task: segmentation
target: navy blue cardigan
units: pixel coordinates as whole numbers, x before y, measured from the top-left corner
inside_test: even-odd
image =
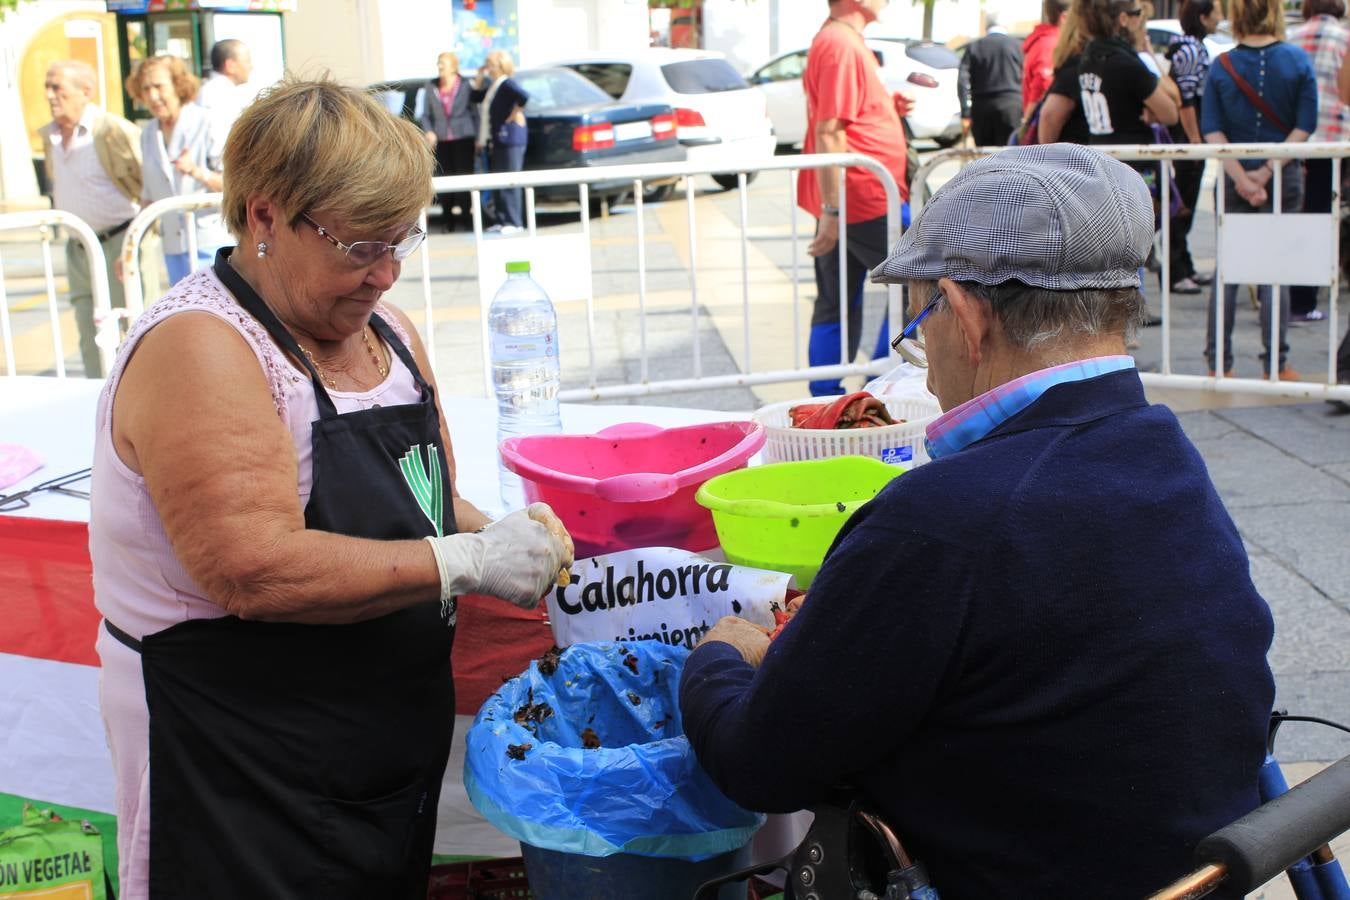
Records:
[[[502,83],[493,96],[488,109],[488,121],[489,131],[485,143],[505,145],[524,145],[528,143],[527,127],[507,121],[516,105],[523,107],[529,102],[529,94],[512,78],[507,77]],[[483,87],[473,89],[470,94],[471,101],[476,104],[484,102],[490,86],[490,82]]]
[[[709,643],[694,649],[683,672],[680,699],[684,726],[701,763],[729,796],[751,809],[782,812],[807,807],[840,783],[860,787],[929,869],[943,900],[1005,896],[1138,898],[1187,871],[1195,841],[1254,807],[1274,684],[1265,658],[1274,633],[1271,613],[1251,582],[1245,550],[1196,450],[1169,409],[1147,405],[1135,370],[1053,387],[1031,406],[970,447],[904,474],[853,517],[835,542],[801,610],[777,639],[757,672],[727,644]]]

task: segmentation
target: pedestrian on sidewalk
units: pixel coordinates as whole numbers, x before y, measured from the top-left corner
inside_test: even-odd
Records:
[[[160,55],[141,60],[126,81],[128,94],[152,113],[141,133],[143,172],[142,201],[147,204],[169,197],[199,195],[221,192],[223,186],[222,163],[227,128],[211,113],[192,101],[198,92],[198,82],[178,56]],[[234,243],[217,210],[201,210],[193,216],[196,257],[191,256],[185,213],[170,213],[159,217],[166,266],[171,287],[195,270],[210,265],[218,248]]]
[[[901,94],[890,95],[882,82],[876,57],[863,41],[862,30],[887,6],[887,0],[829,0],[829,16],[810,45],[803,78],[807,107],[807,124],[802,153],[864,153],[881,163],[895,177],[902,205],[909,199],[906,165],[906,139],[901,120],[913,104]],[[861,341],[863,287],[869,271],[883,260],[888,250],[887,203],[882,183],[865,169],[846,168],[846,259],[840,259],[840,189],[838,168],[801,169],[798,179],[798,205],[817,219],[816,233],[807,251],[813,258],[817,293],[807,349],[810,366],[834,365],[854,360]],[[841,336],[839,278],[841,265],[846,269],[847,319],[847,360],[840,359]],[[809,387],[812,396],[843,394],[840,378],[811,381]],[[873,358],[887,355],[887,326],[884,319]]]
[[[1035,27],[1022,44],[1023,64],[1022,89],[1022,114],[1024,118],[1029,115],[1048,90],[1052,81],[1054,72],[1053,55],[1060,31],[1060,22],[1068,6],[1068,0],[1044,0],[1042,7],[1042,21]]]
[[[122,251],[122,236],[139,210],[143,184],[140,130],[125,118],[106,112],[92,102],[97,79],[92,67],[82,61],[66,60],[53,63],[47,71],[44,89],[53,121],[40,130],[46,149],[45,162],[54,208],[77,215],[93,229],[103,249],[106,276],[112,308],[125,308],[123,285],[116,275],[116,263]],[[66,268],[70,301],[74,308],[84,372],[89,379],[103,377],[102,365],[97,344],[90,262],[81,244],[73,237],[66,244]],[[157,267],[150,267],[143,287],[147,298],[159,295]]]
[[[1006,146],[1010,136],[1020,123],[1022,114],[1023,54],[1020,44],[1000,25],[994,13],[985,13],[986,35],[967,45],[960,62],[958,85],[963,134],[972,134],[976,146]]]
[[[1038,144],[1066,142],[1084,145],[1090,142],[1090,133],[1080,100],[1081,92],[1078,83],[1078,71],[1082,50],[1089,38],[1080,25],[1077,13],[1071,8],[1061,20],[1061,27],[1052,58],[1054,73],[1038,121]]]
[[[1206,142],[1220,144],[1305,142],[1317,127],[1318,106],[1316,77],[1309,56],[1300,48],[1284,41],[1285,24],[1282,0],[1229,0],[1229,18],[1236,43],[1209,71],[1200,123]],[[1269,188],[1277,163],[1262,159],[1224,160],[1224,210],[1229,213],[1266,213],[1274,211]],[[1288,362],[1286,331],[1289,318],[1289,286],[1280,286],[1278,351],[1273,351],[1270,329],[1271,286],[1258,286],[1263,369],[1268,372],[1271,353],[1278,352],[1278,379],[1299,381],[1301,376]],[[1293,212],[1302,208],[1305,174],[1300,160],[1288,160],[1281,166],[1281,211]],[[1224,284],[1223,370],[1227,376],[1233,371],[1232,337],[1239,284]],[[1217,373],[1215,321],[1218,295],[1212,288],[1204,350],[1211,376]]]
[[[1135,0],[1077,0],[1075,6],[1080,24],[1088,38],[1078,66],[1078,85],[1092,144],[1152,145],[1155,140],[1152,123],[1170,126],[1178,121],[1178,103],[1175,88],[1160,77],[1150,54],[1140,49],[1139,33],[1146,13],[1152,9]],[[1160,198],[1160,180],[1157,162],[1133,161],[1127,164],[1137,172],[1148,186],[1155,203],[1155,226],[1170,198]],[[1145,324],[1152,327],[1162,323],[1160,317],[1148,313]],[[1141,269],[1140,284],[1143,289],[1144,273]]]
[[[196,102],[215,117],[221,130],[223,140],[245,107],[255,99],[258,92],[257,87],[249,84],[253,70],[253,63],[250,50],[243,41],[236,39],[225,39],[216,42],[212,47],[210,53],[212,72],[201,85]]]
[[[1337,79],[1350,44],[1350,32],[1342,21],[1346,11],[1344,0],[1304,0],[1302,7],[1303,23],[1290,33],[1290,43],[1301,47],[1311,59],[1317,83],[1318,103],[1317,127],[1308,141],[1313,143],[1340,142],[1350,138],[1350,109],[1340,99],[1337,89]],[[1332,185],[1332,159],[1323,157],[1304,160],[1305,193],[1302,211],[1306,213],[1327,213],[1331,211]],[[1319,287],[1306,285],[1295,285],[1290,287],[1290,317],[1293,322],[1323,320],[1327,315],[1317,308]]]
[[[438,77],[429,81],[425,88],[424,110],[421,122],[428,145],[433,149],[436,159],[436,176],[474,175],[475,147],[478,132],[479,110],[471,101],[471,88],[460,74],[458,58],[454,52],[443,52],[437,59]],[[442,220],[447,231],[460,227],[467,230],[473,226],[468,192],[438,194],[438,202],[442,209]]]
[[[1200,130],[1199,118],[1210,61],[1204,39],[1216,30],[1224,12],[1216,0],[1186,0],[1179,15],[1183,34],[1169,46],[1165,53],[1170,65],[1169,74],[1179,90],[1181,105],[1178,123],[1170,128],[1173,143],[1203,144],[1204,140]],[[1170,219],[1170,273],[1172,293],[1196,296],[1213,276],[1197,272],[1189,248],[1188,239],[1198,201],[1205,165],[1205,160],[1174,160],[1173,166],[1181,207]]]
[[[479,105],[480,117],[477,144],[480,150],[486,148],[489,155],[489,171],[493,173],[522,171],[528,138],[524,109],[530,95],[511,77],[515,69],[514,61],[505,50],[493,50],[488,56],[474,83],[469,99]],[[506,188],[493,191],[496,223],[488,230],[504,233],[513,233],[522,230],[524,223],[522,209],[523,193],[521,188]]]

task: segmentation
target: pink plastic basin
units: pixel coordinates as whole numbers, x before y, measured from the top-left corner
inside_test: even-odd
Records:
[[[637,547],[666,546],[701,551],[718,545],[711,514],[693,499],[702,483],[713,476],[742,467],[765,442],[763,426],[748,419],[666,429],[643,423],[617,424],[592,435],[541,435],[510,438],[502,443],[499,451],[507,467],[521,476],[526,500],[547,502],[566,525],[574,541],[578,558]]]

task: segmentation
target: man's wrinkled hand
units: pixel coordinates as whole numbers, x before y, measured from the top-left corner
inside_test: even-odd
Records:
[[[823,256],[834,251],[837,247],[839,234],[839,217],[835,215],[823,215],[819,221],[816,233],[807,250],[808,254],[813,257]]]
[[[760,665],[770,644],[769,634],[770,630],[739,617],[727,616],[720,619],[702,638],[700,645],[712,641],[721,642],[733,646],[745,661],[756,668]]]

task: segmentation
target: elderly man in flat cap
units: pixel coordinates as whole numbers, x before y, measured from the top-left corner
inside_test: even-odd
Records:
[[[1142,312],[1137,273],[1152,239],[1151,200],[1136,171],[1087,147],[1056,144],[1011,149],[971,164],[936,194],[872,279],[909,284],[912,319],[896,348],[927,371],[945,412],[927,428],[931,462],[899,477],[852,517],[837,538],[799,611],[770,646],[765,630],[738,618],[722,619],[688,658],[679,693],[684,725],[701,763],[728,795],[750,809],[779,813],[812,806],[847,785],[879,811],[928,870],[943,900],[1005,896],[1134,898],[1160,888],[1188,869],[1197,840],[1255,807],[1274,686],[1266,658],[1273,631],[1271,612],[1250,581],[1247,554],[1194,446],[1168,408],[1148,405],[1125,339]]]

